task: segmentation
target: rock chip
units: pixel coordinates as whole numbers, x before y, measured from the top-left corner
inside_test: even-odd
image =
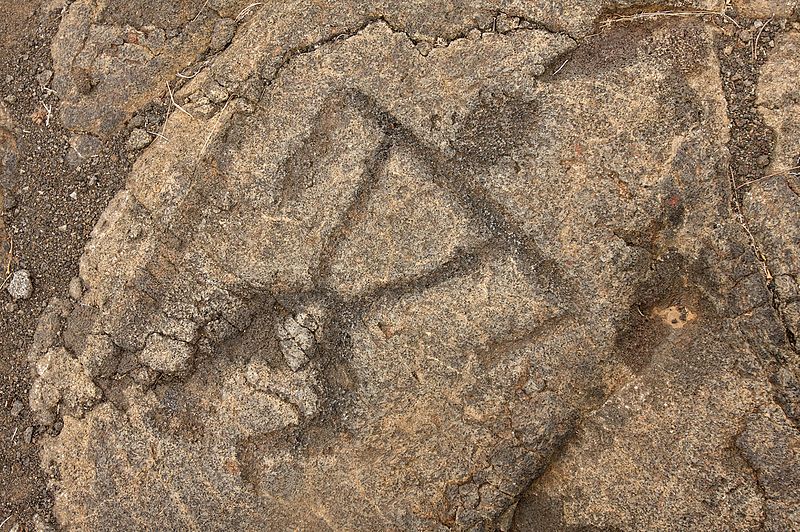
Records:
[[[24,406],[21,400],[15,399],[11,406],[10,413],[13,417],[15,417],[19,416],[22,411]]]
[[[78,301],[81,297],[83,293],[83,283],[80,277],[75,277],[71,279],[68,287],[68,291],[69,295],[73,300]]]
[[[29,299],[33,293],[33,285],[31,280],[30,273],[26,270],[19,270],[13,273],[7,287],[7,291],[14,300],[22,300]]]
[[[138,151],[148,146],[152,142],[153,138],[147,131],[139,128],[133,128],[125,145],[127,151]]]

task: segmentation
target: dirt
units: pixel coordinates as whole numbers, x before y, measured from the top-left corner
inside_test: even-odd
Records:
[[[43,90],[36,76],[51,68],[50,45],[60,20],[60,9],[48,11],[32,2],[2,1],[0,5],[0,99],[14,119],[17,148],[17,181],[6,193],[6,205],[10,207],[5,214],[6,233],[13,244],[12,270],[23,268],[31,272],[34,289],[31,299],[12,302],[5,292],[0,297],[0,436],[4,442],[0,446],[0,522],[7,517],[3,530],[8,530],[18,523],[23,531],[36,522],[52,522],[51,508],[52,500],[39,465],[37,446],[38,429],[34,430],[31,441],[25,441],[26,430],[35,426],[28,407],[29,372],[26,353],[34,332],[36,319],[52,296],[65,296],[69,280],[77,275],[78,257],[101,211],[119,188],[132,163],[124,149],[124,138],[115,138],[103,143],[94,155],[84,159],[76,158],[69,143],[71,134],[59,126],[57,102]],[[10,414],[14,401],[21,401],[24,407],[16,417]],[[46,104],[52,106],[48,125]]]

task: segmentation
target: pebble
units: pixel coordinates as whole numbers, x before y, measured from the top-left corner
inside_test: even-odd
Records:
[[[762,155],[758,157],[757,161],[759,165],[763,168],[769,166],[770,162],[770,157],[767,155]]]
[[[53,76],[53,71],[49,70],[45,70],[40,73],[36,75],[36,79],[41,87],[46,87],[51,80]]]
[[[4,210],[9,211],[15,208],[17,204],[15,197],[10,194],[9,194],[3,198],[3,206],[2,206]]]
[[[11,416],[15,417],[19,416],[22,411],[24,407],[23,402],[18,399],[17,399],[13,401],[10,411]]]
[[[129,120],[128,125],[132,128],[139,128],[145,125],[145,121],[143,116],[141,115],[135,115]]]
[[[519,27],[520,21],[518,17],[510,17],[506,15],[501,13],[496,19],[495,24],[496,28],[499,33],[505,33],[510,31]]]
[[[75,277],[71,279],[69,284],[68,291],[69,295],[73,300],[78,301],[82,297],[83,291],[83,285],[82,281],[79,277]]]
[[[4,101],[5,101],[10,104],[12,104],[16,102],[16,97],[13,95],[8,95],[4,97]]]
[[[467,34],[467,39],[474,41],[480,40],[483,34],[479,29],[475,28],[472,28]]]
[[[24,430],[24,441],[29,444],[32,442],[33,437],[34,427],[30,426]]]
[[[221,103],[225,101],[229,98],[229,94],[227,90],[219,85],[215,83],[209,86],[206,90],[206,94],[208,98],[211,102],[217,103]]]
[[[132,131],[126,143],[126,149],[129,151],[136,151],[147,147],[152,141],[152,136],[144,130],[140,128],[134,128]]]
[[[753,39],[753,34],[752,30],[744,29],[740,31],[738,35],[739,39],[743,42],[749,42]]]
[[[70,198],[76,201],[78,196],[77,191],[72,191],[69,195]]]
[[[32,296],[33,288],[29,272],[26,270],[19,270],[14,273],[7,288],[8,292],[14,300],[28,299]]]
[[[417,50],[421,55],[426,56],[430,53],[433,47],[431,43],[426,41],[420,41],[416,46]]]

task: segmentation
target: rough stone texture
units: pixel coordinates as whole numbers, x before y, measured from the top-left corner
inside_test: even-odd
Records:
[[[214,42],[215,27],[222,19],[220,15],[234,13],[246,5],[245,1],[235,0],[209,3],[196,0],[143,5],[139,2],[124,0],[78,0],[70,4],[64,15],[52,48],[54,71],[53,87],[61,98],[61,120],[68,129],[106,137],[112,135],[122,123],[156,96],[165,93],[165,84],[186,66],[200,59]]]
[[[734,0],[733,4],[738,12],[744,17],[768,19],[773,16],[782,18],[796,16],[800,15],[800,2],[797,0]]]
[[[130,19],[99,3],[76,1],[61,24],[64,40],[54,43],[56,81],[69,71],[57,57],[86,58],[89,74],[109,72],[85,93],[77,77],[63,99],[62,119],[76,129],[104,135],[160,91],[148,83],[192,62],[188,57],[207,46],[216,52],[203,70],[174,93],[183,110],[173,110],[159,137],[140,155],[126,184],[99,220],[79,265],[84,290],[79,301],[53,300],[40,318],[30,355],[34,379],[29,404],[43,428],[41,458],[55,494],[54,515],[64,529],[315,529],[505,530],[798,528],[797,415],[800,410],[791,302],[776,273],[796,280],[794,214],[777,211],[757,194],[785,178],[741,191],[729,171],[731,129],[720,61],[720,17],[681,16],[595,25],[599,17],[629,16],[638,2],[502,2],[502,12],[474,0],[452,10],[443,3],[281,3],[207,16],[184,9],[182,34],[213,44],[189,44],[141,65],[131,99],[120,100],[114,79],[122,72],[100,36]],[[791,33],[784,33],[758,87],[777,133],[774,161],[791,152],[794,88],[785,70],[797,67]],[[719,2],[684,2],[680,9],[720,10]],[[228,46],[232,18],[241,25]],[[82,31],[88,36],[82,45],[68,41]]]
[[[10,296],[15,300],[30,298],[33,292],[33,287],[29,272],[26,270],[19,270],[11,274],[7,289]]]
[[[136,128],[132,130],[132,131],[127,141],[125,146],[128,151],[135,151],[143,149],[151,143],[153,138],[148,132],[142,129]]]
[[[780,36],[777,40],[775,51],[763,68],[757,93],[759,109],[766,123],[775,133],[775,145],[770,164],[763,176],[752,176],[759,181],[747,187],[744,204],[746,218],[751,221],[754,233],[767,264],[781,311],[793,336],[800,335],[800,216],[800,87],[794,81],[800,74],[800,32],[791,32]]]

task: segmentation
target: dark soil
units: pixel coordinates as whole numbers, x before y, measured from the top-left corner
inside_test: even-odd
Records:
[[[12,269],[25,268],[30,272],[34,285],[33,298],[14,303],[4,289],[0,295],[0,514],[1,530],[10,530],[18,523],[20,531],[51,522],[52,499],[39,466],[36,428],[28,408],[29,371],[26,354],[38,316],[52,296],[65,296],[69,280],[77,275],[78,261],[85,243],[101,211],[122,184],[131,164],[122,150],[122,139],[113,139],[82,160],[69,145],[71,134],[60,127],[57,115],[57,99],[41,87],[42,71],[51,70],[50,43],[57,30],[60,17],[59,8],[47,13],[41,2],[0,1],[0,100],[13,117],[17,148],[17,169],[15,181],[5,193],[7,210],[4,215],[7,235],[13,241]],[[25,405],[20,413],[11,415],[16,400]],[[48,126],[46,108],[42,102],[52,107]],[[2,267],[4,279],[6,263],[4,255]]]

